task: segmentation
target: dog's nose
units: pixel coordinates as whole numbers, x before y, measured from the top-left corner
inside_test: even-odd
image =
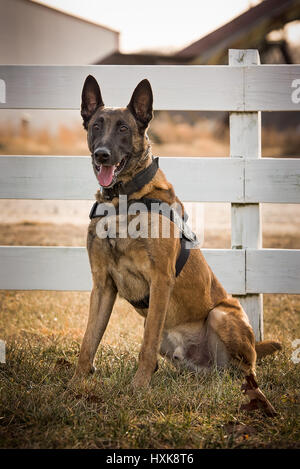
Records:
[[[184,357],[183,348],[180,346],[178,346],[174,351],[173,355],[173,359],[177,361],[180,361],[184,359]]]
[[[111,153],[108,148],[104,147],[99,147],[94,151],[94,155],[97,161],[101,162],[99,163],[104,163],[108,161],[111,156]]]

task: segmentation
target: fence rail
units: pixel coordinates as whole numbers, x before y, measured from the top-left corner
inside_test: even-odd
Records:
[[[232,250],[203,249],[206,259],[228,291],[239,296],[246,310],[258,339],[262,338],[262,293],[300,293],[300,250],[261,249],[260,203],[300,203],[300,159],[261,159],[260,111],[300,111],[300,65],[260,65],[257,50],[230,50],[228,66],[0,66],[0,109],[79,109],[82,83],[88,74],[93,74],[100,82],[106,106],[126,105],[136,84],[143,78],[150,79],[154,92],[156,109],[230,111],[230,158],[161,158],[160,164],[182,200],[198,202],[230,202],[232,206]],[[89,157],[43,156],[0,156],[0,199],[39,199],[86,200],[93,199],[97,186],[92,170]],[[86,250],[78,247],[46,247],[0,246],[0,288],[27,290],[91,290],[91,277]]]
[[[122,106],[128,103],[133,90],[137,83],[144,78],[148,78],[153,88],[155,99],[155,108],[161,110],[196,110],[219,111],[288,111],[299,110],[299,101],[297,104],[297,88],[300,84],[300,65],[271,65],[219,66],[116,66],[112,65],[98,66],[2,66],[0,68],[0,77],[6,85],[6,102],[0,102],[0,108],[45,109],[78,109],[80,104],[80,93],[84,80],[88,74],[94,75],[101,85],[102,95],[107,106]],[[294,103],[292,99],[293,91],[296,98]],[[244,60],[241,54],[240,61]]]
[[[0,279],[1,288],[7,290],[71,290],[86,291],[91,289],[91,276],[86,249],[81,247],[31,246],[0,246],[0,253],[1,260]],[[229,292],[238,295],[244,295],[248,293],[300,293],[300,250],[276,249],[261,249],[255,250],[235,249],[203,249],[204,256],[222,283]],[[280,269],[276,268],[280,265]]]
[[[281,159],[267,158],[255,160],[247,160],[243,158],[161,157],[160,166],[174,186],[178,195],[183,201],[251,203],[267,202],[278,203],[300,203],[300,159]],[[99,187],[92,171],[90,157],[86,156],[0,156],[0,198],[11,199],[93,200],[95,192]],[[183,178],[181,174],[187,174],[188,178]]]
[[[7,246],[0,247],[1,264],[0,275],[0,284],[2,289],[37,290],[69,290],[86,291],[91,289],[91,276],[86,248],[76,247],[25,247],[19,246],[15,247]],[[245,259],[244,252],[237,250],[203,250],[204,254],[219,278],[223,281],[225,286],[234,293],[245,294],[244,274],[245,268]]]
[[[14,290],[38,290],[87,291],[91,289],[91,274],[86,249],[82,247],[75,247],[1,246],[0,251],[1,264],[0,275],[0,283],[1,289]],[[300,250],[283,250],[271,249],[249,250],[203,249],[202,251],[209,264],[226,289],[232,294],[243,295],[250,293],[300,293]]]

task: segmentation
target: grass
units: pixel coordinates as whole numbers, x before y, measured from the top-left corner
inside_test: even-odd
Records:
[[[132,392],[131,381],[137,367],[138,345],[137,337],[142,331],[142,322],[121,299],[116,306],[104,341],[97,355],[96,365],[98,369],[95,375],[76,384],[70,383],[79,351],[82,322],[80,311],[88,306],[88,295],[83,293],[28,292],[24,293],[1,293],[3,329],[7,329],[7,364],[2,366],[0,374],[1,392],[0,447],[5,448],[285,448],[299,447],[300,431],[299,415],[300,397],[299,389],[300,367],[291,361],[291,349],[287,340],[283,352],[267,359],[258,366],[258,377],[263,389],[280,413],[275,419],[268,419],[258,412],[251,414],[240,413],[239,408],[243,400],[240,389],[242,376],[238,370],[231,369],[221,373],[215,370],[205,377],[187,372],[180,373],[162,359],[158,372],[154,375],[151,387],[148,391]],[[290,315],[283,337],[293,322],[293,299],[285,296],[283,300],[283,309]],[[266,303],[267,328],[273,303],[269,297]]]
[[[159,369],[154,376],[149,391],[133,392],[131,382],[137,367],[138,352],[143,332],[143,321],[125,300],[117,300],[111,319],[96,358],[97,371],[95,375],[76,384],[70,382],[77,360],[88,312],[89,294],[74,292],[2,292],[0,294],[0,338],[7,342],[7,363],[0,366],[0,448],[7,448],[257,448],[300,448],[300,394],[299,389],[300,365],[291,361],[291,342],[300,336],[300,297],[296,295],[264,295],[265,337],[280,340],[284,346],[283,351],[266,359],[258,365],[258,378],[262,388],[280,414],[273,419],[266,418],[260,413],[247,414],[239,410],[244,399],[240,390],[242,376],[238,370],[230,369],[221,373],[214,370],[206,377],[188,372],[179,373],[168,363],[160,358]],[[56,244],[63,244],[68,238],[68,244],[83,244],[83,228],[29,222],[22,224],[0,225],[0,244]],[[276,240],[283,247],[293,247],[299,240],[289,237],[271,235],[265,239],[265,244],[272,247]],[[217,243],[216,232],[212,237],[206,237],[207,243]]]

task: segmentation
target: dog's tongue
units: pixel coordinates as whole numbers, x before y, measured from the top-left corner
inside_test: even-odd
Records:
[[[107,166],[101,165],[100,170],[97,177],[100,184],[100,185],[105,187],[110,185],[113,179],[113,178],[115,167],[114,165],[110,166]]]

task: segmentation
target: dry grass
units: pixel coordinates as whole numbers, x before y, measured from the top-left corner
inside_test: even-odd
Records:
[[[70,128],[66,126],[60,126],[56,133],[50,133],[46,128],[42,128],[33,130],[21,127],[17,129],[8,124],[0,127],[0,154],[19,155],[85,155],[89,154],[87,149],[86,140],[86,135],[82,125],[79,123]]]
[[[176,115],[165,112],[156,113],[150,128],[149,135],[153,144],[153,153],[162,156],[191,156],[224,157],[229,155],[229,131],[228,126],[224,121],[200,117],[197,121],[194,116],[189,121],[189,112],[185,118],[182,114]],[[59,125],[56,131],[49,132],[48,127],[36,129],[32,128],[21,120],[19,128],[14,128],[11,124],[1,125],[0,130],[0,154],[39,155],[88,155],[89,153],[86,143],[86,134],[83,129],[78,113],[78,123],[70,125]],[[292,157],[299,156],[300,133],[293,128],[283,131],[274,128],[262,128],[262,155],[269,157],[288,156]]]
[[[124,301],[119,301],[114,309],[109,326],[97,356],[96,364],[99,371],[92,377],[75,386],[69,384],[79,352],[79,344],[83,333],[88,306],[88,294],[53,292],[1,292],[0,297],[1,307],[1,336],[7,339],[7,365],[3,365],[0,373],[1,397],[0,446],[8,448],[259,448],[299,448],[300,429],[299,424],[299,365],[293,364],[291,358],[290,338],[299,335],[299,316],[297,321],[296,308],[300,301],[295,297],[282,295],[278,298],[265,297],[265,323],[268,336],[283,338],[285,350],[275,357],[267,358],[258,368],[258,376],[264,390],[280,413],[275,419],[267,419],[259,413],[248,415],[238,411],[243,399],[240,392],[241,376],[236,369],[220,373],[213,371],[207,378],[187,372],[180,374],[167,363],[160,360],[160,369],[154,376],[150,391],[133,393],[130,384],[137,366],[138,347],[142,334],[143,325],[141,320]]]

